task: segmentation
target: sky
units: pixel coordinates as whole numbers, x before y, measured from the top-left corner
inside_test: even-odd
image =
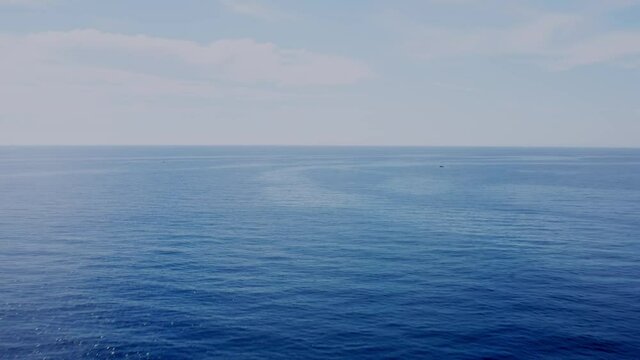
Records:
[[[0,0],[0,145],[267,145],[376,145],[640,147],[640,0],[172,0]]]

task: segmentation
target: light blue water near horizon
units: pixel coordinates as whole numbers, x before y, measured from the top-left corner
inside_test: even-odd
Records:
[[[87,359],[292,358],[371,358],[640,359],[640,149],[287,147],[0,147],[0,359]]]

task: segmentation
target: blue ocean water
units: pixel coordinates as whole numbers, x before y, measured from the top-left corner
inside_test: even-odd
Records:
[[[0,359],[171,359],[216,358],[250,359],[399,358],[469,359],[640,359],[640,150],[606,149],[263,147],[1,147],[0,152]]]

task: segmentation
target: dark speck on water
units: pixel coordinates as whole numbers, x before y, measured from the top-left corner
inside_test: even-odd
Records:
[[[237,359],[416,358],[451,359],[640,359],[640,150],[591,149],[264,147],[0,147],[0,359],[172,359],[215,358]],[[450,166],[446,172],[437,171],[443,162]]]

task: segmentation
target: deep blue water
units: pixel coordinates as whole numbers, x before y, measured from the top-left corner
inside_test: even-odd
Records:
[[[4,147],[0,149],[0,359],[95,359],[283,358],[586,359],[640,359],[640,150],[554,149],[230,147]]]

